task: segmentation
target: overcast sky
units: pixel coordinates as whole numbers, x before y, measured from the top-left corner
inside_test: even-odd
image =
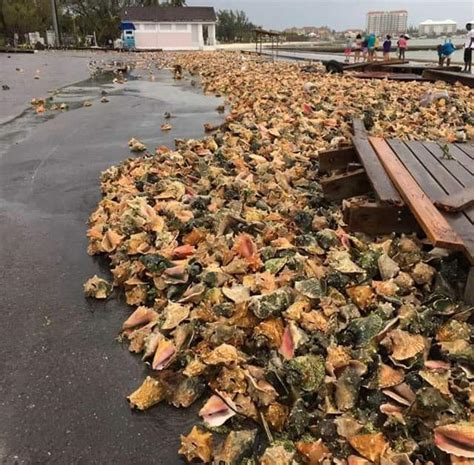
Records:
[[[187,0],[188,6],[213,6],[217,9],[237,9],[244,10],[254,24],[268,28],[282,29],[293,26],[316,26],[327,25],[332,28],[339,30],[351,28],[364,28],[367,11],[376,10],[407,9],[409,14],[408,21],[410,25],[417,25],[422,21],[428,19],[438,20],[449,19],[457,21],[459,25],[463,25],[468,21],[474,20],[474,0]]]

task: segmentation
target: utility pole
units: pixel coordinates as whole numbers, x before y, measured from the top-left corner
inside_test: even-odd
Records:
[[[61,38],[59,28],[56,0],[51,0],[52,17],[53,21],[53,26],[55,33],[55,45],[60,47],[61,43]]]

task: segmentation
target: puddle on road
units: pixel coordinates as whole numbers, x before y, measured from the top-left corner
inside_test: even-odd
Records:
[[[157,92],[157,86],[168,86],[173,93],[174,102],[184,102],[193,105],[193,96],[198,94],[202,99],[203,95],[198,81],[187,78],[176,82],[169,70],[154,70],[154,81],[148,77],[143,69],[126,75],[127,81],[122,84],[112,82],[116,75],[110,73],[98,74],[84,81],[61,88],[49,94],[47,108],[54,104],[60,105],[65,102],[68,106],[68,110],[48,110],[44,113],[37,114],[34,107],[30,106],[15,118],[0,125],[0,158],[14,145],[26,139],[31,132],[38,126],[67,112],[83,108],[84,102],[89,101],[96,105],[102,97],[111,98],[118,95],[127,95],[142,98],[163,100],[163,92]]]
[[[47,106],[64,103],[68,105],[68,110],[48,110],[42,114],[37,114],[34,107],[30,106],[15,118],[0,125],[0,158],[11,146],[24,140],[34,128],[46,122],[59,116],[63,113],[83,107],[85,101],[99,100],[102,96],[103,89],[108,93],[110,89],[114,88],[111,77],[97,76],[73,85],[62,88],[49,94]]]

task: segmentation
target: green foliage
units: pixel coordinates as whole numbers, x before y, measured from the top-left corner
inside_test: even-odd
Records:
[[[167,5],[177,7],[182,7],[186,6],[186,0],[169,0],[168,2],[163,5],[165,6]],[[154,3],[153,0],[147,0],[149,1],[144,3]]]
[[[238,41],[240,42],[252,40],[252,30],[256,28],[249,20],[244,11],[234,10],[227,10],[219,10],[217,14],[218,21],[217,28],[217,39],[223,42],[233,42]]]
[[[108,40],[117,38],[119,34],[118,26],[120,21],[120,13],[122,9],[131,6],[157,6],[161,3],[157,0],[56,0],[61,30],[63,34],[72,34],[82,36],[91,35],[96,33],[99,44],[106,44]],[[14,33],[23,34],[37,31],[43,34],[48,29],[52,28],[51,0],[0,0],[0,34],[12,39]],[[183,6],[186,2],[182,0],[173,0],[168,3],[178,6]]]
[[[23,34],[28,32],[41,31],[47,29],[50,25],[50,0],[2,0],[0,4],[0,31],[7,36],[13,36],[14,33]]]

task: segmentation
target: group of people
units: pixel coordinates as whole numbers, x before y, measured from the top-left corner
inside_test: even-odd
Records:
[[[474,47],[474,31],[471,23],[466,24],[466,29],[467,33],[466,38],[464,45],[464,67],[463,72],[471,73],[472,69],[472,55]],[[446,62],[446,65],[450,67],[452,54],[457,50],[451,39],[446,38],[442,44],[439,44],[437,48],[439,61],[439,65],[443,67]]]
[[[354,51],[354,62],[366,61],[370,62],[377,59],[377,53],[380,48],[381,39],[373,33],[371,33],[364,36],[363,38],[361,34],[357,35],[353,43],[352,40],[348,40],[345,50],[346,62],[350,62],[350,57]],[[399,59],[405,59],[405,54],[408,47],[408,43],[409,37],[403,34],[399,38],[397,42],[398,55]],[[390,54],[392,50],[392,36],[387,34],[382,45],[383,57],[384,61],[390,60]]]
[[[371,62],[377,59],[377,52],[380,48],[380,39],[373,33],[363,36],[359,33],[353,42],[350,38],[346,43],[345,52],[346,62],[350,62],[350,57],[354,52],[354,62],[366,61]],[[469,22],[466,26],[467,34],[464,46],[464,72],[472,73],[472,55],[474,47],[474,30]],[[450,67],[452,54],[457,50],[451,39],[445,39],[444,43],[438,44],[438,49],[439,65],[442,66],[446,63]],[[398,59],[405,60],[409,37],[403,33],[397,40]],[[386,35],[382,45],[383,57],[383,61],[389,61],[392,48],[392,39],[391,35]]]

